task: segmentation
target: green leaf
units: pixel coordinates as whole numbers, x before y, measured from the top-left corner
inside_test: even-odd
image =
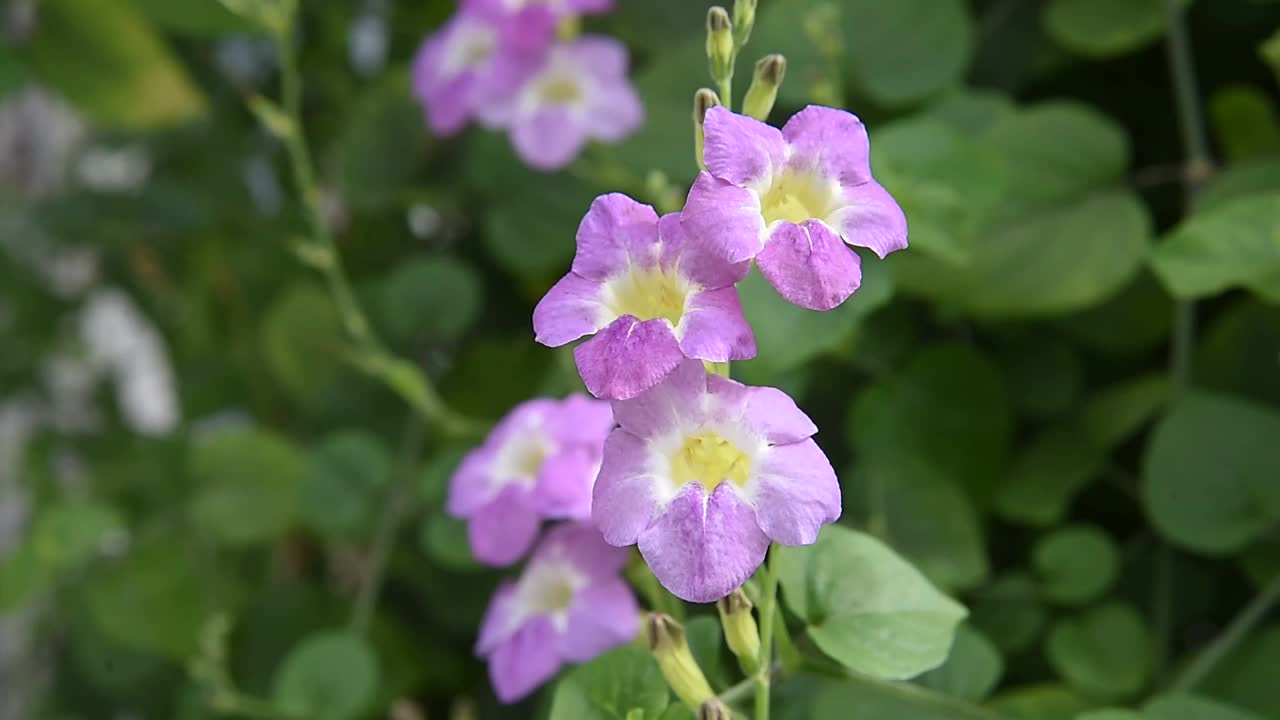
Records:
[[[1140,269],[1147,254],[1151,221],[1144,206],[1130,191],[1104,190],[997,224],[968,243],[969,263],[963,266],[942,265],[907,253],[898,253],[889,259],[901,288],[976,315],[998,317],[1028,317],[1063,314],[1099,304],[1126,286]]]
[[[457,340],[476,323],[482,310],[483,296],[483,282],[470,263],[451,256],[409,258],[397,264],[378,285],[377,320],[388,338],[398,343],[407,344],[415,340]]]
[[[1197,387],[1232,394],[1245,399],[1280,407],[1280,374],[1277,370],[1280,356],[1280,307],[1243,299],[1219,313],[1204,330],[1193,361],[1193,377]]]
[[[1051,418],[1065,413],[1075,405],[1084,388],[1084,374],[1080,354],[1070,342],[1055,334],[1036,333],[1016,338],[999,352],[997,360],[1004,370],[1010,390],[1011,399],[1017,411],[1034,418]]]
[[[774,691],[775,699],[771,717],[780,720],[849,720],[854,717],[881,720],[955,720],[971,716],[963,711],[975,712],[967,703],[939,696],[909,684],[893,683],[854,676],[846,679],[833,680],[802,675],[787,680]]]
[[[929,580],[945,590],[961,590],[973,588],[985,580],[989,569],[981,523],[972,500],[951,477],[910,458],[889,462],[878,462],[846,472],[842,477],[846,513],[919,568]]]
[[[392,465],[389,451],[377,436],[358,430],[346,430],[329,435],[307,453],[302,476],[300,509],[303,520],[313,529],[323,534],[340,535],[363,532],[370,529],[383,504],[381,490],[389,482]]]
[[[1144,460],[1142,498],[1148,514],[1159,533],[1177,545],[1205,553],[1220,554],[1237,551],[1261,535],[1280,518],[1280,446],[1274,439],[1280,437],[1280,413],[1245,401],[1194,390],[1183,397],[1153,431]]]
[[[1046,32],[1058,43],[1079,54],[1100,58],[1123,54],[1139,49],[1163,35],[1167,22],[1167,4],[1165,0],[1125,0],[1121,3],[1110,0],[1051,0],[1044,10],[1043,21]]]
[[[863,280],[861,288],[847,301],[831,311],[817,312],[801,308],[784,300],[755,268],[737,287],[745,315],[751,324],[758,348],[757,359],[734,365],[735,372],[741,367],[760,376],[762,383],[767,376],[791,369],[821,353],[841,347],[853,336],[862,320],[890,300],[893,290],[892,280],[882,262],[872,256],[863,259]]]
[[[595,193],[579,181],[561,174],[546,176],[530,176],[514,194],[493,206],[484,218],[484,240],[494,259],[510,272],[525,275],[553,274],[567,271],[575,249],[577,227],[588,210]]]
[[[971,603],[971,621],[976,628],[982,631],[1007,655],[1024,651],[1035,641],[1046,621],[1047,611],[1042,603],[1037,585],[1030,575],[1022,572],[1016,572],[1000,577],[976,591]]]
[[[328,631],[309,636],[293,649],[275,674],[272,695],[275,702],[290,712],[321,720],[343,720],[362,717],[373,701],[379,682],[379,670],[376,656],[363,639],[346,631]]]
[[[467,522],[439,511],[424,518],[420,531],[420,543],[424,552],[440,566],[454,570],[474,570],[481,567],[472,554],[467,534]]]
[[[231,545],[248,545],[272,540],[293,525],[298,512],[302,467],[302,460],[296,448],[274,433],[248,428],[222,430],[203,438],[190,450],[190,472],[198,487],[190,501],[189,510],[193,527],[221,542]]]
[[[1076,424],[1092,445],[1103,450],[1110,450],[1124,443],[1145,426],[1165,405],[1168,399],[1168,379],[1164,373],[1153,373],[1100,389],[1087,398],[1079,413]]]
[[[1264,720],[1261,716],[1256,715],[1211,700],[1190,695],[1181,694],[1179,695],[1167,695],[1155,698],[1144,707],[1145,720]]]
[[[129,3],[112,0],[47,0],[41,3],[39,28],[28,51],[29,63],[41,81],[56,89],[92,121],[103,126],[131,130],[145,130],[175,125],[195,119],[206,112],[206,101],[180,63],[146,21]]]
[[[1093,704],[1064,687],[1056,685],[1040,685],[1036,686],[1025,686],[997,697],[990,703],[989,707],[1010,720],[1074,720],[1078,714],[1091,708]]]
[[[26,542],[8,551],[7,555],[0,560],[0,615],[21,606],[30,598],[44,591],[57,578],[54,569],[41,561],[32,543]]]
[[[86,591],[87,607],[96,626],[108,637],[132,649],[185,662],[196,651],[198,631],[218,606],[218,580],[211,576],[208,564],[197,562],[180,544],[165,539],[134,547],[122,563],[107,568],[98,576],[92,578]]]
[[[1114,708],[1103,709],[1087,712],[1077,716],[1075,720],[1144,720],[1144,716],[1137,712],[1131,710]]]
[[[978,702],[986,698],[998,684],[1004,669],[1004,663],[1000,652],[988,638],[966,622],[959,626],[950,655],[942,665],[921,676],[918,680],[924,686],[973,702]]]
[[[1003,472],[1011,440],[1013,417],[1000,373],[986,357],[971,347],[959,345],[936,345],[921,352],[899,374],[868,387],[855,400],[847,427],[856,456],[866,462],[886,466],[915,461],[941,476],[953,479],[981,503],[988,497],[992,485]]]
[[[1152,269],[1173,295],[1185,299],[1194,299],[1217,294],[1229,288],[1244,286],[1270,302],[1280,302],[1280,191],[1245,197],[1194,215],[1180,224],[1158,245],[1152,256]]]
[[[1116,123],[1087,105],[1071,101],[1048,101],[1000,116],[983,135],[984,140],[1002,151],[1008,165],[1010,200],[1029,207],[1043,207],[1086,194],[1121,177],[1129,163],[1130,149],[1124,130]]]
[[[635,646],[627,645],[611,650],[566,674],[554,689],[548,720],[620,720],[634,709],[641,709],[644,718],[659,718],[669,703],[669,690],[656,662],[650,653]]]
[[[887,679],[906,679],[936,667],[946,659],[957,624],[968,614],[964,608],[932,587],[922,574],[874,538],[834,524],[824,527],[815,545],[776,548],[781,586],[789,608],[807,623],[807,632],[820,649],[855,672]]]
[[[961,0],[897,0],[889,4],[875,0],[853,0],[840,5],[844,34],[846,67],[851,76],[874,101],[884,106],[899,106],[918,102],[960,83],[971,61],[974,47],[974,23],[967,4]]]
[[[1094,351],[1120,355],[1148,352],[1166,343],[1173,314],[1173,301],[1150,271],[1142,271],[1124,289],[1101,304],[1057,320],[1055,324],[1063,329],[1079,342]]]
[[[1203,686],[1204,693],[1265,717],[1280,717],[1280,694],[1276,694],[1275,679],[1276,668],[1280,666],[1280,624],[1273,624],[1253,633],[1228,655],[1206,680]]]
[[[1056,671],[1070,686],[1086,695],[1103,699],[1122,699],[1136,695],[1145,686],[1151,666],[1149,631],[1140,614],[1130,606],[1114,603],[1093,608],[1076,617],[1060,620],[1054,626],[1048,639],[1047,650],[1049,661]]]
[[[1099,528],[1088,526],[1072,526],[1056,530],[1040,539],[1032,550],[1032,566],[1038,575],[1043,593],[1052,601],[1068,605],[1083,605],[1103,595],[1116,580],[1119,569],[1119,558],[1117,550],[1111,538]]]
[[[200,36],[215,36],[233,33],[242,33],[254,29],[254,25],[232,12],[219,0],[128,0],[131,4],[155,24],[167,30]]]
[[[1280,160],[1273,157],[1264,157],[1230,165],[1211,178],[1199,198],[1197,206],[1198,212],[1204,213],[1250,195],[1272,193],[1280,190]]]
[[[423,465],[417,480],[418,495],[423,503],[434,506],[442,506],[445,501],[450,480],[463,458],[472,448],[465,446],[455,445],[441,448]]]
[[[1000,515],[1012,522],[1040,527],[1047,527],[1061,521],[1065,516],[1073,499],[1106,465],[1106,454],[1095,447],[1079,429],[1068,425],[1048,430],[1033,439],[1015,460],[1005,483],[997,492],[995,506]]]
[[[428,147],[430,135],[424,128],[422,108],[409,94],[407,73],[400,71],[388,74],[366,90],[351,103],[352,111],[346,119],[329,157],[344,200],[357,210],[374,210],[397,207],[403,204]]]
[[[36,562],[54,572],[60,572],[73,569],[96,556],[105,537],[124,529],[124,520],[114,508],[105,504],[80,500],[63,500],[47,506],[41,509],[35,521],[31,542]]]
[[[334,383],[338,378],[341,368],[340,354],[344,346],[342,325],[337,309],[326,291],[315,285],[301,283],[292,285],[282,291],[267,309],[261,325],[261,340],[269,369],[279,382],[298,397],[305,398]]]
[[[1209,114],[1218,143],[1229,162],[1235,162],[1275,152],[1280,149],[1280,125],[1271,98],[1257,87],[1250,85],[1233,85],[1216,91],[1209,102]]]

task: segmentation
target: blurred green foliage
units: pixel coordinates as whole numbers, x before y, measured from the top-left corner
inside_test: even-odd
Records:
[[[864,257],[865,284],[845,306],[821,315],[784,304],[755,272],[739,287],[761,354],[731,369],[738,379],[788,389],[822,428],[817,439],[841,473],[847,527],[825,532],[818,546],[781,552],[783,617],[804,656],[830,655],[776,688],[775,717],[1012,720],[1259,720],[1280,715],[1280,615],[1270,610],[1189,688],[1179,679],[1257,592],[1277,594],[1280,563],[1280,92],[1257,47],[1280,23],[1280,5],[1264,0],[1185,1],[1215,167],[1187,166],[1165,60],[1165,0],[764,0],[745,63],[769,51],[789,57],[774,123],[809,102],[844,104],[870,125],[874,172],[908,212],[912,248],[885,261]],[[500,576],[473,561],[462,524],[443,513],[445,485],[467,444],[429,430],[420,448],[404,402],[358,368],[329,288],[294,253],[306,228],[281,145],[259,126],[244,99],[278,94],[275,62],[264,32],[212,0],[14,0],[0,49],[0,407],[37,402],[40,417],[65,415],[50,359],[86,355],[76,327],[89,290],[60,288],[54,259],[87,249],[97,255],[93,284],[124,288],[165,339],[183,423],[162,438],[135,433],[109,379],[95,376],[84,396],[93,428],[42,420],[13,450],[0,423],[0,504],[32,509],[11,542],[0,532],[0,623],[26,617],[41,652],[11,682],[33,697],[32,719],[252,717],[251,697],[303,718],[501,718],[687,718],[645,651],[619,647],[523,705],[499,707],[472,650],[480,617]],[[524,398],[581,390],[569,355],[533,343],[530,310],[572,259],[576,226],[594,195],[618,190],[655,203],[645,178],[656,169],[683,190],[695,175],[688,105],[705,78],[701,2],[629,0],[585,25],[628,42],[647,125],[622,145],[594,147],[567,171],[548,176],[521,166],[505,138],[474,127],[455,139],[431,138],[406,84],[413,50],[454,8],[450,1],[303,2],[299,41],[306,98],[303,113],[337,247],[375,330],[460,412],[490,421]],[[719,692],[733,682],[716,626],[699,607],[687,626],[695,652]],[[39,88],[76,115],[72,149],[51,159],[45,141],[62,127],[26,102]],[[1194,301],[1188,388],[1169,372],[1177,303]],[[141,150],[144,178],[132,184],[100,180],[90,156]],[[892,597],[827,570],[859,563],[902,582]],[[387,570],[365,631],[352,617],[377,562]],[[386,61],[359,59],[361,22],[385,31]],[[219,656],[235,697],[194,667]],[[403,522],[388,546],[377,543],[390,507]],[[230,635],[211,644],[208,628],[227,617]],[[926,579],[962,601],[969,615],[931,588]],[[1184,184],[1204,184],[1188,207]]]

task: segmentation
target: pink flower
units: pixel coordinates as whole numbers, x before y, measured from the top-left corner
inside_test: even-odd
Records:
[[[482,446],[468,453],[451,479],[447,507],[451,515],[468,519],[468,539],[474,555],[480,562],[501,567],[518,561],[534,543],[543,518],[587,518],[590,514],[591,489],[599,467],[603,441],[614,424],[609,405],[577,394],[562,401],[543,398],[526,401],[511,411],[493,430]]]
[[[538,342],[555,348],[589,334],[595,337],[575,348],[574,355],[584,383],[594,396],[609,399],[630,399],[656,385],[687,358],[718,362],[754,357],[756,350],[754,338],[746,321],[734,285],[747,274],[749,263],[727,263],[685,233],[676,214],[659,217],[653,209],[619,193],[596,197],[577,232],[577,251],[570,272],[553,287],[534,309],[533,323]]]
[[[750,387],[705,371],[700,362],[686,361],[659,385],[636,398],[611,403],[619,426],[607,438],[601,470],[594,489],[592,516],[608,543],[621,546],[639,543],[639,550],[663,586],[685,601],[711,602],[727,595],[745,582],[762,562],[771,540],[786,545],[813,544],[822,525],[837,520],[841,511],[840,489],[832,466],[811,437],[818,429],[785,393],[773,388]]]
[[[711,242],[724,257],[733,262],[754,258],[766,279],[786,300],[809,309],[826,310],[838,306],[858,288],[861,279],[860,260],[845,244],[869,248],[881,257],[907,246],[907,222],[899,205],[870,175],[868,134],[857,117],[838,109],[810,106],[793,116],[781,130],[717,106],[707,113],[705,125],[705,161],[709,171],[700,174],[690,192],[682,217],[686,232]]]
[[[584,524],[564,524],[549,531],[517,581],[504,583],[496,592],[482,622],[475,653],[488,660],[491,681],[499,700],[510,703],[521,699],[554,676],[563,663],[584,662],[613,647],[631,641],[638,631],[639,610],[634,596],[620,575],[628,554],[603,542],[598,531]]]

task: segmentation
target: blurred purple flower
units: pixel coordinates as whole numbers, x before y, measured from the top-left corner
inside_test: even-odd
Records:
[[[529,400],[513,409],[493,430],[482,446],[470,452],[462,461],[450,481],[447,509],[453,516],[469,519],[468,536],[472,552],[479,561],[492,566],[510,565],[524,556],[535,540],[543,518],[585,518],[590,516],[591,489],[600,464],[603,441],[614,424],[608,404],[578,394],[561,401],[544,398]]]
[[[840,487],[827,457],[811,438],[817,428],[788,395],[774,388],[746,386],[718,375],[708,375],[699,361],[686,361],[659,385],[636,398],[611,403],[619,426],[609,435],[593,500],[593,519],[611,545],[636,545],[662,585],[687,602],[710,602],[726,596],[745,582],[762,562],[771,540],[788,546],[814,543],[821,525],[835,521],[841,513]]]
[[[747,274],[749,263],[727,263],[684,234],[677,213],[659,218],[653,208],[616,193],[596,197],[577,232],[577,250],[570,273],[551,288],[534,310],[533,323],[538,342],[554,348],[586,335],[596,336],[574,349],[577,366],[587,388],[599,398],[629,399],[654,386],[687,358],[719,362],[751,358],[757,353],[753,334],[743,315],[735,284]]]
[[[759,121],[716,106],[707,113],[705,125],[705,160],[708,171],[700,174],[690,192],[681,217],[689,234],[709,240],[729,261],[755,260],[765,278],[786,300],[809,309],[828,310],[842,303],[858,288],[861,279],[860,258],[844,244],[869,248],[881,257],[907,246],[907,223],[902,210],[886,190],[873,179],[869,162],[869,143],[865,127],[854,115],[832,108],[810,106],[793,116],[780,131]]]
[[[584,524],[562,524],[547,533],[518,580],[500,585],[484,617],[476,647],[477,655],[488,660],[490,677],[498,698],[507,703],[519,700],[550,679],[565,662],[584,662],[609,649],[632,640],[638,631],[639,611],[635,598],[620,573],[627,560],[627,551],[607,545],[596,529]]]

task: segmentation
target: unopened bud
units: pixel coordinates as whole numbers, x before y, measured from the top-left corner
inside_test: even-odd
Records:
[[[697,720],[731,720],[732,715],[728,707],[720,700],[714,697],[702,704],[699,708],[697,714]]]
[[[785,76],[786,60],[784,56],[779,54],[771,54],[762,58],[756,63],[752,82],[745,97],[743,108],[745,114],[762,121],[766,120],[771,111],[776,100],[778,90]]]
[[[649,616],[646,628],[650,649],[670,687],[681,700],[692,709],[697,710],[707,701],[713,699],[714,695],[705,677],[693,657],[683,628],[673,618],[664,614],[654,613]]]
[[[695,141],[695,159],[700,169],[705,170],[704,153],[704,145],[705,141],[704,128],[705,117],[710,108],[721,105],[719,97],[712,89],[702,88],[695,93],[693,114]]]
[[[707,16],[707,30],[706,49],[712,78],[719,83],[727,82],[732,76],[735,49],[732,24],[726,10],[719,6],[714,6],[709,9]]]
[[[756,621],[752,613],[753,605],[742,588],[738,588],[733,593],[717,602],[716,606],[720,616],[726,642],[730,649],[737,658],[745,673],[751,675],[756,671],[758,664],[757,660],[760,652],[760,638]]]
[[[746,44],[753,28],[757,4],[757,0],[735,0],[733,14],[733,30],[736,46],[740,48]]]

